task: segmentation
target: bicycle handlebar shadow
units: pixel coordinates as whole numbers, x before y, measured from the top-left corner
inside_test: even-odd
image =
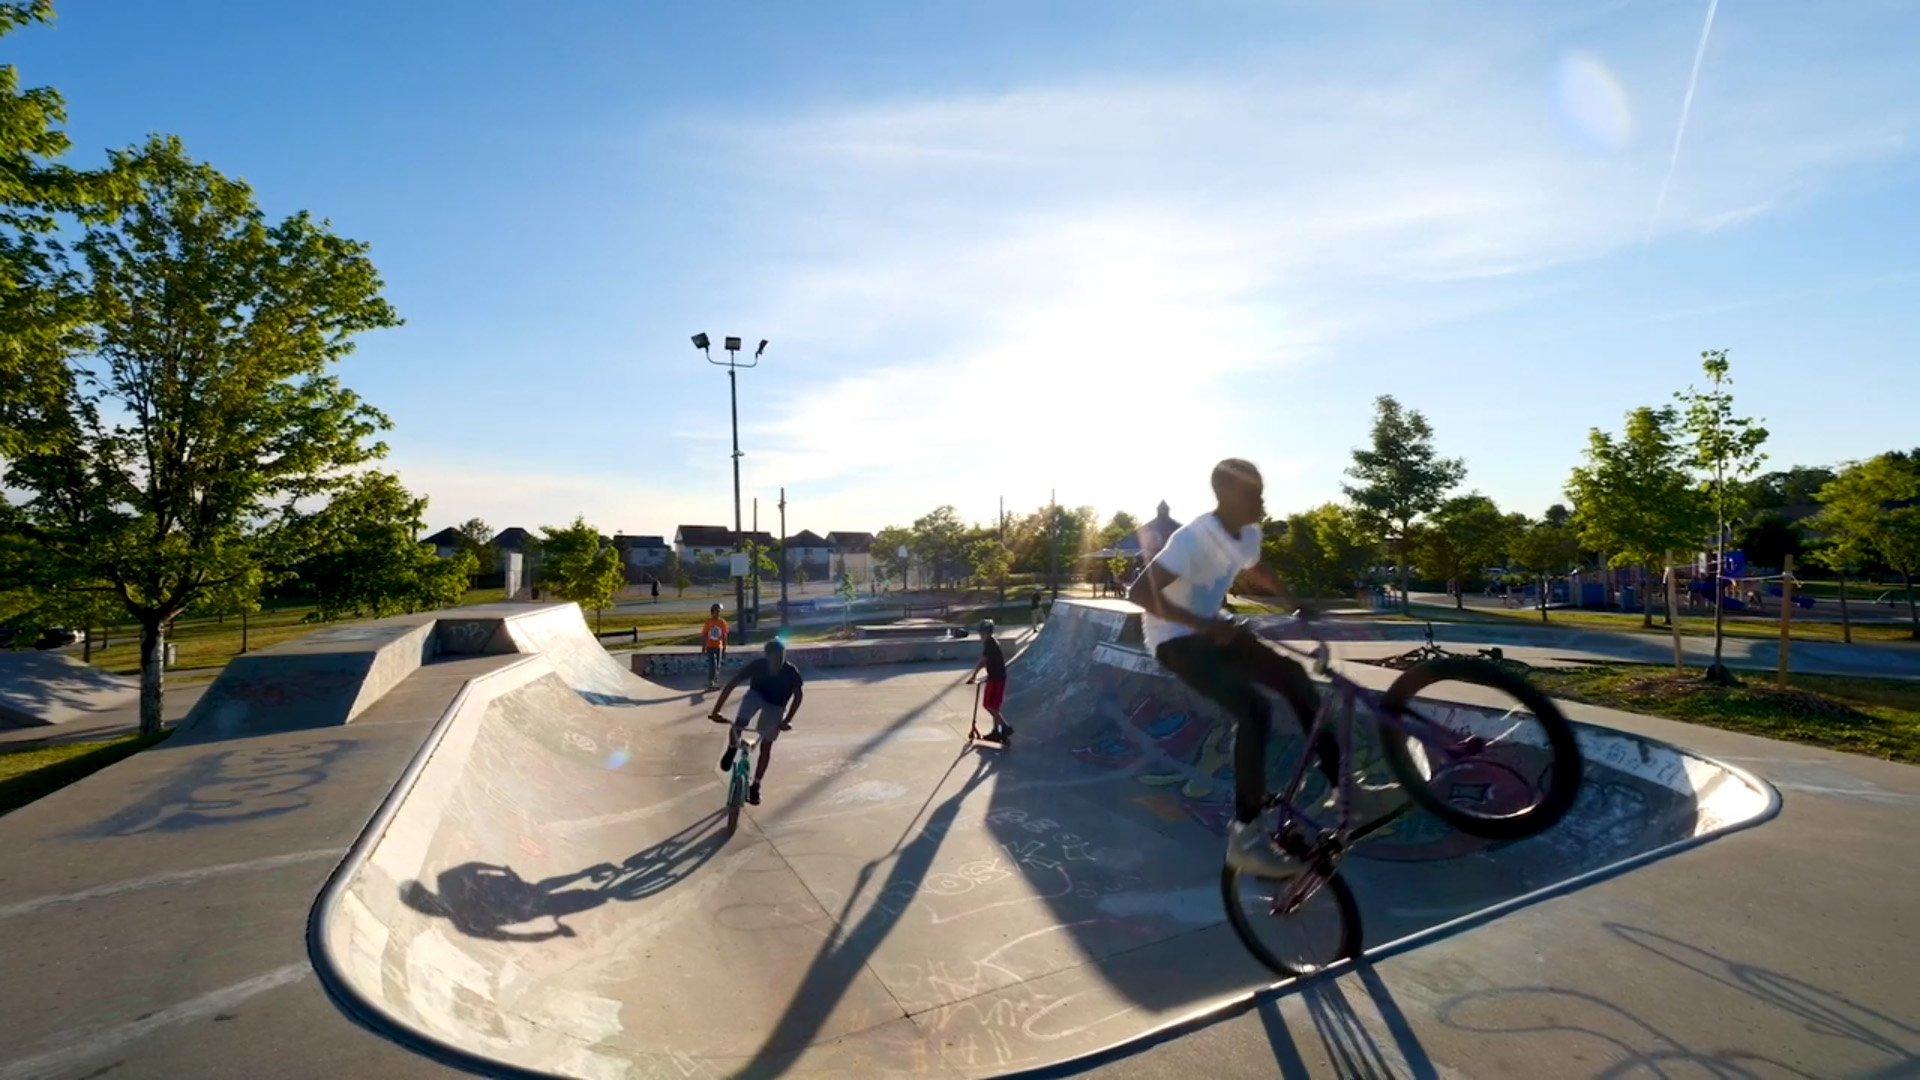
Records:
[[[725,812],[716,810],[670,837],[635,853],[620,864],[604,863],[530,883],[511,868],[472,860],[439,872],[433,890],[416,880],[407,881],[399,890],[402,901],[417,912],[446,919],[464,935],[485,940],[532,943],[576,935],[561,919],[613,901],[628,902],[650,897],[686,878],[721,850],[726,837],[720,826]],[[523,930],[514,927],[548,918],[554,920],[551,929]]]

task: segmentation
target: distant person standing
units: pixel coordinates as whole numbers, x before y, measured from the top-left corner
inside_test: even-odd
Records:
[[[701,633],[703,653],[708,673],[708,690],[718,689],[717,674],[727,646],[730,629],[721,612],[721,604],[715,603],[711,605],[709,618],[703,623]]]
[[[650,593],[653,602],[657,603],[660,593],[660,588],[658,578],[650,579]]]
[[[1037,630],[1044,622],[1044,615],[1042,609],[1042,591],[1036,587],[1031,594],[1030,605],[1030,625]]]
[[[1007,681],[1006,662],[1002,648],[994,635],[995,625],[990,619],[981,624],[979,631],[982,643],[982,654],[966,681],[971,685],[977,681],[984,670],[984,683],[980,705],[989,713],[993,721],[993,729],[985,738],[990,741],[1005,742],[1015,731],[1005,722],[1002,712]]]

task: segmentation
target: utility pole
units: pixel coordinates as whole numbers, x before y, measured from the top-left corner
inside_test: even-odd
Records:
[[[781,597],[780,615],[782,628],[786,629],[788,617],[788,561],[786,523],[785,513],[787,504],[783,486],[780,490],[780,501],[778,505],[780,516],[780,558],[779,562]]]
[[[1006,540],[1005,532],[1006,518],[1004,504],[1004,496],[1000,496],[998,505],[997,532],[998,541],[1004,551]],[[1006,602],[1006,573],[1000,573],[998,607],[1004,609]]]
[[[751,595],[752,619],[757,624],[760,608],[760,601],[757,538],[759,534],[757,519],[757,497],[753,498],[752,530],[748,540],[750,547],[750,565],[752,576],[752,591]]]
[[[1058,532],[1057,491],[1050,488],[1049,515],[1050,543],[1049,580],[1050,598],[1057,598],[1059,590],[1058,573],[1059,552],[1058,547]]]
[[[761,340],[751,362],[743,365],[737,362],[737,353],[741,347],[740,337],[728,336],[723,343],[729,357],[724,363],[728,370],[732,434],[732,446],[735,525],[734,533],[735,553],[744,554],[740,481],[740,459],[737,398],[737,369],[755,367],[769,342]],[[745,575],[735,575],[736,595],[736,622],[745,622],[746,580]],[[702,351],[710,363],[718,365],[723,362],[713,360],[709,351],[710,340],[704,332],[692,336],[693,345]],[[739,643],[745,643],[745,634],[739,635]]]

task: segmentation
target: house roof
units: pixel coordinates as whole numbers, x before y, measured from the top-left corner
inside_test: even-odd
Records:
[[[874,536],[871,532],[833,531],[826,534],[826,539],[835,550],[843,554],[864,554],[869,552],[874,541]]]
[[[533,545],[534,539],[526,529],[519,527],[508,527],[495,536],[492,542],[494,547],[511,550],[523,550]]]
[[[809,530],[804,530],[787,538],[787,548],[829,548],[833,546],[830,542]]]
[[[455,527],[448,527],[425,538],[421,543],[426,544],[431,544],[437,547],[458,546],[460,539],[460,533]]]
[[[692,547],[713,547],[730,549],[734,542],[734,533],[731,528],[723,526],[684,525],[677,527],[674,543]],[[777,541],[768,532],[747,530],[742,533],[743,541],[754,543],[763,548],[777,547]]]
[[[1181,523],[1171,518],[1168,505],[1164,500],[1158,504],[1156,517],[1142,525],[1133,532],[1116,542],[1113,549],[1119,554],[1130,555],[1157,553],[1174,531],[1181,527]]]
[[[637,548],[664,548],[668,546],[661,535],[631,535],[622,534],[614,536],[614,544],[630,549]]]

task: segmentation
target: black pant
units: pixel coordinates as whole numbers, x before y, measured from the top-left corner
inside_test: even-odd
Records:
[[[1292,707],[1303,731],[1317,713],[1317,692],[1303,666],[1269,647],[1243,628],[1231,641],[1223,645],[1202,634],[1191,634],[1166,641],[1156,651],[1156,658],[1191,689],[1222,706],[1235,721],[1234,767],[1236,820],[1244,822],[1256,819],[1266,796],[1266,758],[1272,719],[1267,701],[1254,687],[1263,686],[1278,692]]]

